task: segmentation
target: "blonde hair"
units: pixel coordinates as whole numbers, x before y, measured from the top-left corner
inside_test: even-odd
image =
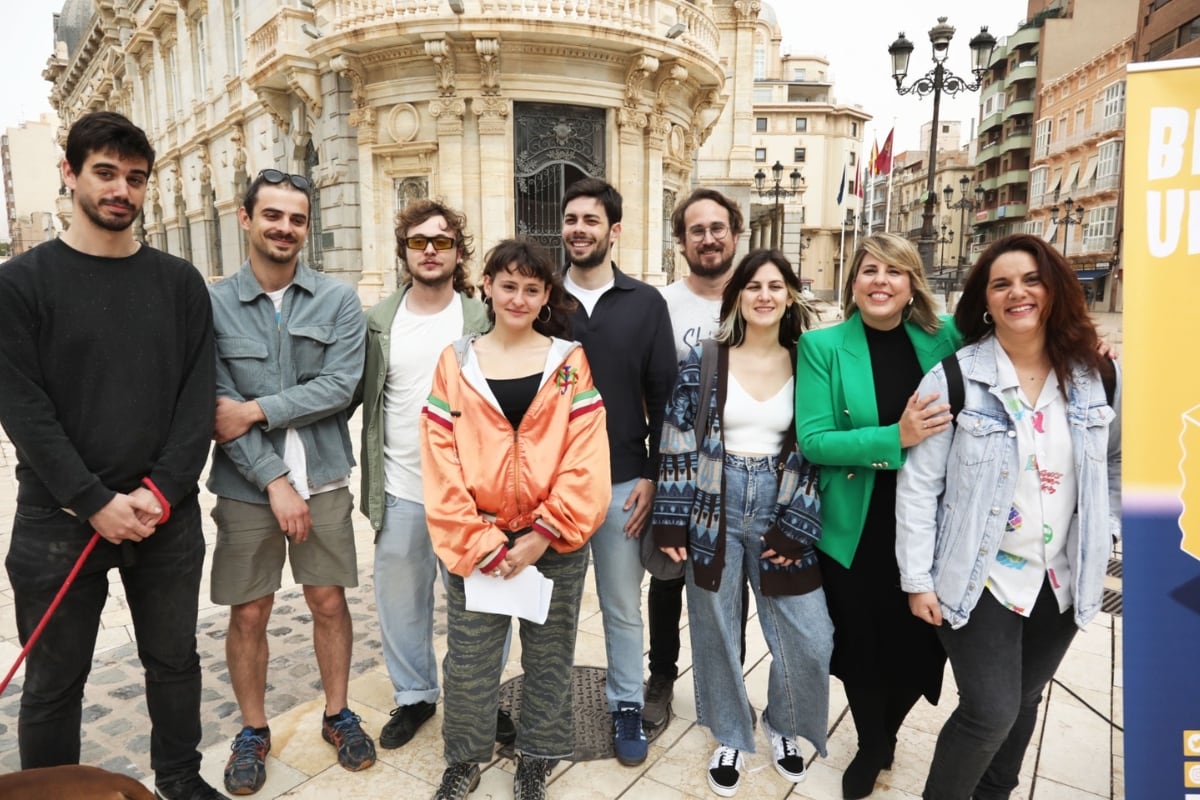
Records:
[[[851,267],[846,276],[843,288],[843,318],[847,319],[858,310],[853,298],[853,286],[864,259],[869,255],[889,266],[897,268],[909,276],[913,301],[904,316],[929,334],[940,330],[941,324],[929,286],[925,276],[918,251],[911,241],[899,235],[891,233],[878,233],[866,237],[860,241],[852,259]]]

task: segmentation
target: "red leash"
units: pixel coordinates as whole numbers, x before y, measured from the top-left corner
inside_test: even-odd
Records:
[[[0,684],[0,695],[4,692],[16,672],[42,633],[52,615],[60,604],[87,559],[96,546],[101,537],[99,532],[95,532],[81,553],[60,589],[19,654],[15,662]],[[149,477],[144,477],[140,483],[151,492],[162,507],[162,513],[156,525],[161,525],[167,522],[171,515],[171,507],[162,493]],[[121,543],[122,549],[131,546],[131,542],[125,541]]]
[[[16,660],[0,684],[0,695],[6,689],[18,669],[40,636],[55,611],[60,604],[82,567],[100,539],[100,535],[97,531],[92,536],[75,563],[60,589],[19,654]]]

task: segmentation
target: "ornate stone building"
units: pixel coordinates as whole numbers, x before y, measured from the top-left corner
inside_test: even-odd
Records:
[[[248,181],[264,167],[307,175],[318,188],[306,260],[355,284],[368,304],[395,286],[394,216],[412,198],[434,195],[466,210],[478,251],[519,232],[559,251],[559,200],[566,185],[585,175],[603,176],[620,189],[626,205],[616,258],[624,270],[658,284],[674,278],[679,263],[667,224],[673,204],[698,181],[733,192],[749,209],[755,155],[751,144],[756,48],[780,37],[772,15],[759,0],[298,0],[67,0],[57,20],[57,49],[45,72],[65,128],[85,111],[105,107],[123,112],[147,130],[159,154],[144,217],[144,234],[151,243],[192,260],[210,279],[235,271],[246,256],[235,210]]]

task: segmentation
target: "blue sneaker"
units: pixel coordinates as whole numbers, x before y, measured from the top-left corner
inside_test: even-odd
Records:
[[[614,750],[618,762],[625,766],[638,766],[644,762],[648,753],[648,743],[643,728],[641,708],[639,704],[627,702],[619,702],[617,711],[612,713],[614,729]]]

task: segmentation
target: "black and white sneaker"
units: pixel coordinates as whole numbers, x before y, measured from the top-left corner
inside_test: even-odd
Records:
[[[738,750],[719,744],[711,757],[708,769],[708,783],[711,790],[716,794],[723,797],[731,797],[735,795],[740,784],[741,771],[744,767],[744,761]]]
[[[784,736],[773,729],[764,715],[763,720],[764,731],[768,734],[772,745],[774,766],[779,774],[786,780],[793,783],[798,783],[804,781],[806,777],[806,768],[804,760],[794,739]]]

